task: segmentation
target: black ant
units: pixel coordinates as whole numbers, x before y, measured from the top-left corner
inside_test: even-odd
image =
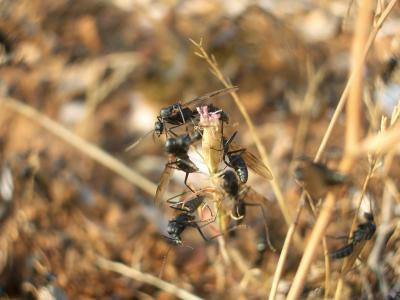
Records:
[[[157,121],[156,121],[153,129],[145,134],[141,137],[134,143],[126,149],[127,151],[133,148],[140,143],[140,141],[148,135],[152,133],[156,134],[159,138],[164,132],[168,139],[168,132],[175,136],[177,135],[171,130],[191,122],[196,126],[196,120],[198,117],[198,112],[195,107],[204,105],[208,101],[209,101],[214,97],[228,93],[237,90],[237,87],[231,87],[214,91],[204,95],[182,103],[178,102],[160,109],[160,113],[157,117]],[[170,129],[167,128],[166,124],[173,125]],[[214,107],[211,103],[210,107],[211,109]]]
[[[169,235],[168,239],[172,241],[177,244],[182,244],[181,234],[188,227],[192,227],[197,229],[204,241],[209,241],[218,237],[222,235],[220,234],[216,235],[210,238],[207,238],[201,229],[203,227],[215,221],[216,217],[217,216],[213,216],[210,220],[206,221],[196,221],[196,217],[192,214],[203,204],[205,204],[204,200],[204,196],[196,195],[196,196],[184,202],[173,203],[169,200],[168,202],[173,204],[169,206],[175,210],[184,211],[172,219],[168,222],[167,231]],[[198,223],[200,222],[206,222],[201,227]],[[212,213],[210,209],[211,215]]]
[[[236,130],[229,139],[223,139],[224,162],[228,166],[234,169],[239,178],[242,183],[246,183],[248,179],[248,167],[253,170],[257,174],[269,180],[273,178],[272,174],[268,167],[259,159],[246,149],[235,143],[234,144],[233,140],[238,132]]]
[[[155,200],[156,204],[161,199],[169,182],[172,175],[172,170],[175,169],[180,170],[186,173],[184,183],[192,192],[194,192],[191,187],[187,183],[188,177],[190,173],[198,172],[197,166],[189,159],[188,152],[190,146],[195,142],[201,139],[201,130],[197,129],[191,136],[187,134],[172,138],[168,138],[165,145],[165,151],[170,155],[170,161],[166,164],[156,191]]]
[[[235,220],[236,226],[242,223],[246,215],[246,207],[258,207],[262,213],[264,224],[264,229],[266,240],[271,250],[276,251],[269,240],[268,227],[266,221],[266,216],[264,208],[260,203],[251,203],[244,200],[248,195],[250,188],[248,187],[241,189],[239,181],[235,173],[230,170],[226,170],[220,175],[221,179],[221,188],[225,191],[228,196],[233,202],[233,207],[231,213],[231,219]],[[265,199],[254,192],[252,194],[254,200],[258,195],[258,199],[262,198],[263,201]]]
[[[175,103],[166,107],[162,108],[160,111],[160,115],[157,117],[160,122],[164,123],[168,123],[172,125],[180,125],[184,124],[189,120],[193,118],[198,115],[197,110],[193,108],[202,106],[213,97],[237,90],[237,87],[231,87],[214,91],[202,96],[193,99],[183,103]],[[211,104],[210,107],[214,107]]]
[[[355,252],[357,252],[357,256],[360,253],[366,241],[371,240],[376,230],[376,225],[374,222],[373,214],[369,213],[364,213],[367,222],[359,224],[358,225],[357,229],[353,232],[349,243],[341,248],[330,253],[330,257],[334,259],[338,259],[343,258],[350,255]],[[360,245],[359,251],[355,251],[356,247]]]
[[[195,228],[200,234],[204,241],[209,242],[214,239],[223,235],[223,233],[217,234],[211,237],[206,236],[201,229],[202,228],[214,222],[216,218],[216,215],[213,216],[211,209],[208,207],[210,209],[211,217],[209,220],[196,220],[196,217],[194,215],[195,212],[203,203],[205,206],[204,197],[205,196],[197,195],[192,198],[186,201],[173,202],[172,199],[176,197],[174,197],[166,201],[171,204],[170,205],[171,208],[182,212],[169,221],[167,227],[167,232],[169,236],[163,236],[175,244],[183,245],[183,242],[181,236],[185,229],[189,227]],[[169,248],[163,259],[163,266],[164,266],[168,255],[171,248]],[[237,226],[233,226],[228,229],[228,231],[235,230]],[[159,277],[161,277],[164,267],[160,271]],[[199,223],[205,223],[200,226]],[[185,246],[192,249],[194,249],[189,246]]]

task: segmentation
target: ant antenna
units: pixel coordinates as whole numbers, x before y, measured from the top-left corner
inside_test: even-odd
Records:
[[[143,135],[136,141],[132,144],[127,147],[126,147],[124,151],[127,152],[135,148],[143,139],[149,135],[149,134],[154,132],[154,130],[155,129],[151,130]]]

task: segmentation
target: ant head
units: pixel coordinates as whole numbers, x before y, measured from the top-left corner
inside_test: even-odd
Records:
[[[172,114],[174,109],[174,105],[170,105],[172,106],[165,107],[160,110],[160,117],[162,118],[166,118],[171,117]]]
[[[294,173],[295,178],[300,181],[304,181],[305,177],[306,177],[307,171],[308,169],[312,168],[312,160],[306,156],[304,155],[300,155],[295,158],[294,157],[295,162],[295,166]]]
[[[234,179],[236,176],[234,172],[231,170],[229,169],[225,171],[218,176],[222,178],[224,178],[222,179],[229,181],[227,180],[231,181],[234,180]]]
[[[222,174],[218,176],[221,177],[224,182],[222,183],[225,185],[229,185],[235,182],[239,182],[238,181],[236,174],[231,170],[226,170],[226,171],[222,173]]]
[[[365,212],[364,214],[364,218],[365,217],[367,221],[372,222],[374,221],[374,218],[372,213]]]
[[[164,129],[164,124],[160,121],[156,121],[154,127],[154,132],[159,136],[161,135]]]
[[[221,185],[225,192],[229,193],[227,194],[236,195],[238,192],[239,186],[239,182],[237,177],[235,173],[231,170],[227,170],[221,174],[220,177],[222,178],[222,182]]]
[[[182,242],[180,235],[182,231],[182,229],[176,221],[173,220],[169,222],[167,226],[167,232],[169,236],[168,239],[173,242],[177,244],[181,244]]]

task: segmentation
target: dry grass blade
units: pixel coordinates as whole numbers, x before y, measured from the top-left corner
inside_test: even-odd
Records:
[[[141,189],[150,195],[153,196],[156,190],[156,185],[144,177],[134,171],[96,146],[86,141],[73,133],[58,123],[52,120],[35,109],[12,98],[4,98],[0,100],[0,104],[30,119],[75,148],[121,176]]]
[[[370,137],[363,141],[360,147],[354,149],[352,153],[354,154],[361,155],[367,153],[375,152],[380,151],[384,153],[392,150],[399,145],[400,141],[400,126],[395,126],[395,127],[382,134],[378,134]]]
[[[315,71],[310,62],[307,64],[309,70],[308,73],[309,73],[308,77],[309,81],[302,105],[302,109],[300,119],[298,123],[297,131],[295,137],[293,148],[293,158],[294,158],[304,153],[305,143],[307,133],[309,128],[311,116],[311,111],[313,107],[316,100],[316,94],[320,85],[324,78],[327,70],[326,65]]]
[[[133,268],[127,266],[121,263],[111,261],[101,257],[97,257],[96,264],[101,268],[115,272],[144,283],[152,285],[171,294],[172,294],[181,299],[188,300],[198,300],[203,299],[183,289],[179,288],[174,285],[164,281],[157,277],[150,274],[147,274]]]

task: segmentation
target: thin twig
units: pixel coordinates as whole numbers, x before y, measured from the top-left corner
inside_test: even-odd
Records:
[[[302,209],[304,208],[306,196],[306,192],[303,192],[300,199],[299,204],[297,208],[296,215],[295,219],[289,228],[285,238],[284,244],[282,249],[280,255],[274,275],[269,297],[268,299],[271,300],[275,299],[280,279],[282,275],[285,264],[289,251],[291,244],[301,213]]]
[[[388,240],[388,236],[393,230],[393,226],[391,226],[390,221],[392,217],[393,211],[393,195],[392,191],[395,186],[394,182],[388,178],[385,182],[385,188],[383,192],[382,203],[382,207],[381,214],[380,223],[379,227],[377,231],[377,236],[375,244],[369,256],[368,263],[369,267],[375,272],[379,281],[380,289],[385,300],[388,298],[389,288],[385,273],[385,265],[382,258],[382,254]]]
[[[249,129],[252,137],[263,162],[271,171],[271,167],[266,150],[261,141],[257,133],[253,123],[246,109],[241,102],[236,92],[231,92],[231,94]],[[203,47],[202,42],[203,41],[197,42],[190,40],[197,48],[199,52],[195,52],[196,55],[203,59],[209,64],[210,70],[225,87],[232,87],[232,84],[226,79],[222,73],[214,56],[208,54]],[[273,176],[273,178],[271,181],[271,185],[281,211],[287,224],[288,228],[292,222],[292,218],[287,206],[284,200],[282,192],[280,188],[277,180],[277,176]]]
[[[98,256],[96,260],[96,264],[101,268],[121,274],[125,276],[144,283],[152,285],[171,294],[172,294],[181,299],[188,300],[199,300],[203,298],[201,298],[183,289],[179,288],[174,285],[167,282],[153,275],[144,273],[138,270],[128,266],[121,263],[111,261],[99,256]]]
[[[314,105],[316,99],[316,95],[318,88],[325,76],[327,70],[327,66],[322,66],[316,73],[313,68],[307,73],[311,73],[309,76],[309,81],[304,99],[302,103],[302,112],[298,123],[297,130],[294,141],[293,149],[293,153],[292,157],[295,158],[300,154],[304,153],[305,142],[305,138],[307,134],[310,122],[312,108]],[[311,69],[311,67],[308,68]]]
[[[138,173],[128,167],[95,145],[91,144],[67,129],[60,124],[52,120],[43,114],[31,107],[13,98],[0,98],[0,105],[4,105],[11,110],[18,113],[35,122],[47,130],[75,148],[116,173],[123,177],[130,182],[150,195],[154,196],[156,189],[156,185]]]

